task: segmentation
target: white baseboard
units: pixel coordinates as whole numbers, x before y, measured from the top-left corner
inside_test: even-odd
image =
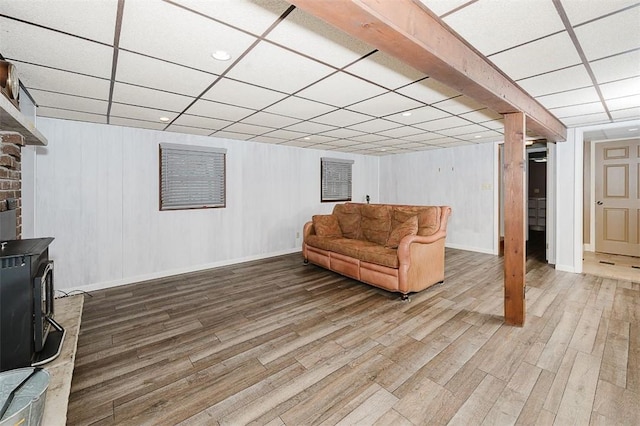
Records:
[[[88,292],[126,285],[144,281],[167,277],[182,274],[194,272],[226,266],[283,255],[301,252],[300,247],[290,249],[233,259],[226,260],[205,264],[185,267],[129,277],[118,280],[89,284],[85,286],[65,288],[56,288],[56,290],[64,291],[65,293],[78,292]]]
[[[556,264],[555,267],[556,270],[561,271],[573,273],[578,273],[578,272],[574,266],[570,265],[564,265]]]
[[[468,246],[456,244],[452,244],[447,242],[446,244],[445,242],[445,247],[462,250],[469,251],[478,252],[487,254],[498,255],[498,253],[497,249],[489,249],[477,247]]]
[[[595,248],[593,244],[583,244],[583,250],[589,252],[595,252]]]

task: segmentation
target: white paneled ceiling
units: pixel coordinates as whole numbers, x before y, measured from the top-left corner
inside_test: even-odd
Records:
[[[0,56],[16,64],[21,82],[39,106],[38,116],[93,122],[302,147],[317,148],[374,155],[385,155],[502,140],[502,116],[372,47],[341,32],[281,0],[0,0]],[[576,126],[627,121],[640,118],[640,0],[418,0],[568,126]],[[217,51],[226,51],[230,57],[226,62],[211,57]]]

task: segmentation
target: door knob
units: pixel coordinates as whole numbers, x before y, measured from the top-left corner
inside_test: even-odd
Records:
[[[603,202],[601,201],[597,201],[596,204],[599,205],[603,205]]]

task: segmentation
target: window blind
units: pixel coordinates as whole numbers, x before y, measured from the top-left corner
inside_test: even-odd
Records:
[[[224,207],[226,202],[225,191],[225,165],[226,149],[186,145],[166,144],[160,144],[160,210],[168,210],[198,208]]]
[[[350,160],[327,158],[321,158],[321,201],[351,201],[352,197],[352,165],[354,161]]]

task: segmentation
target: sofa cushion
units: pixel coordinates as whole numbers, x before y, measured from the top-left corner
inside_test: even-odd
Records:
[[[378,244],[362,240],[340,238],[342,239],[334,239],[329,243],[330,251],[355,258],[360,260],[360,254],[362,249],[370,247],[374,247]]]
[[[368,241],[376,243],[382,246],[387,242],[391,228],[391,214],[390,207],[386,205],[361,205],[362,223],[362,233],[365,239]]]
[[[397,250],[384,247],[380,245],[374,245],[372,246],[361,247],[359,251],[359,259],[362,261],[376,264],[392,268],[399,268],[399,262],[397,254]]]
[[[440,207],[436,206],[430,206],[428,207],[424,207],[419,209],[418,218],[418,235],[425,236],[429,236],[434,234],[440,227]]]
[[[316,235],[323,237],[342,237],[342,233],[339,225],[337,217],[333,215],[313,215],[312,219]]]
[[[309,246],[324,250],[331,251],[332,242],[337,240],[341,240],[344,238],[328,237],[321,237],[317,235],[310,235],[305,238],[305,243]]]
[[[397,248],[400,242],[405,236],[412,235],[416,235],[418,230],[418,219],[416,215],[414,215],[409,217],[406,221],[394,227],[391,232],[386,242],[385,247],[393,249]]]
[[[351,203],[345,203],[343,204],[337,204],[334,208],[333,213],[337,218],[343,237],[353,239],[362,239],[360,204]]]

